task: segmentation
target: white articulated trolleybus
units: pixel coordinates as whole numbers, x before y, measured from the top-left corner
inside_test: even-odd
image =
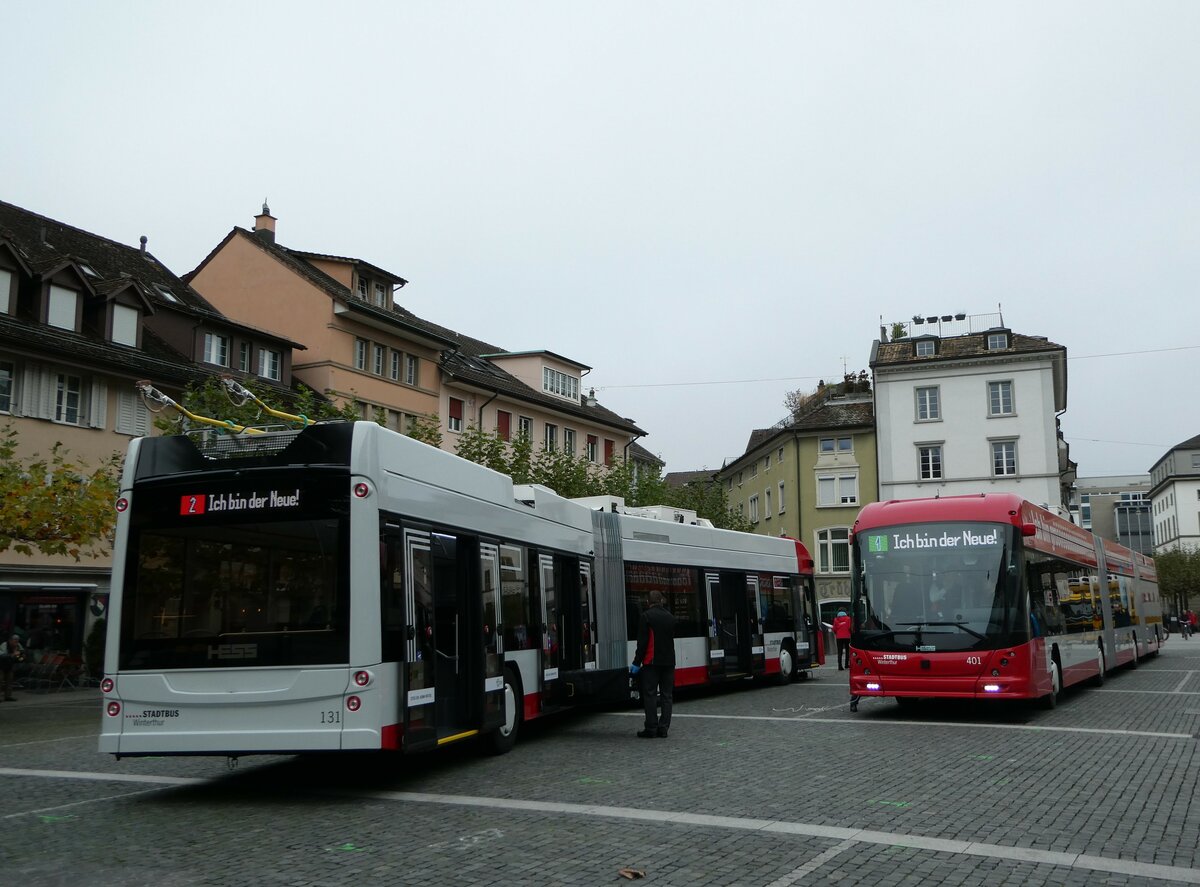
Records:
[[[687,512],[623,509],[619,500],[568,501],[539,486],[514,486],[508,477],[368,422],[334,422],[256,434],[212,432],[133,440],[122,475],[105,666],[101,751],[121,756],[180,754],[230,755],[368,749],[419,751],[479,735],[497,753],[511,747],[523,722],[575,704],[626,699],[640,602],[657,587],[679,619],[677,684],[694,685],[767,675],[794,680],[816,664],[815,607],[808,553],[795,541],[714,529]]]

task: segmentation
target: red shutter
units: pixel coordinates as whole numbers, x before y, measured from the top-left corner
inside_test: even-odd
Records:
[[[506,411],[497,411],[497,428],[498,436],[503,440],[507,441],[510,439],[511,427],[511,413]]]
[[[605,465],[610,465],[614,454],[615,442],[610,439],[605,439],[605,446],[604,453]]]
[[[455,398],[449,398],[449,410],[450,418],[461,420],[463,416],[463,401]]]

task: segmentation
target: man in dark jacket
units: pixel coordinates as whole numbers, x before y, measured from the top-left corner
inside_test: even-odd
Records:
[[[671,720],[675,663],[674,637],[676,619],[665,609],[663,592],[652,590],[649,596],[649,605],[640,616],[637,646],[630,672],[641,675],[641,692],[645,714],[645,727],[637,735],[642,738],[667,738]],[[658,702],[661,697],[661,718],[658,713]]]

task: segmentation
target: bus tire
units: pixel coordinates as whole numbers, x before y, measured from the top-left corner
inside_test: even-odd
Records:
[[[783,684],[787,684],[796,681],[796,660],[794,655],[790,648],[782,645],[779,656],[780,668],[778,676],[778,683]]]
[[[1040,707],[1045,710],[1053,710],[1057,705],[1059,696],[1062,690],[1061,667],[1057,661],[1052,661],[1050,670],[1051,674],[1051,689],[1050,693],[1040,699]]]
[[[1098,671],[1093,680],[1093,685],[1100,688],[1105,683],[1106,675],[1106,668],[1105,657],[1103,649],[1097,648],[1097,657]]]
[[[505,716],[504,723],[485,737],[485,749],[489,754],[498,755],[506,753],[512,749],[516,743],[523,718],[523,695],[520,681],[510,668],[504,668],[504,687],[503,691]]]

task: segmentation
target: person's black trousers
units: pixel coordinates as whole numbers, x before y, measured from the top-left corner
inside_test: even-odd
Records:
[[[846,638],[836,638],[838,650],[838,667],[840,671],[843,667],[843,653],[845,662],[844,668],[848,668],[850,663],[850,655],[849,651],[850,645],[850,639]]]
[[[641,668],[641,692],[645,715],[645,730],[655,730],[659,727],[669,728],[671,720],[673,697],[674,667],[661,667],[653,665],[646,665]],[[661,718],[658,713],[658,704],[661,698],[662,709]]]

